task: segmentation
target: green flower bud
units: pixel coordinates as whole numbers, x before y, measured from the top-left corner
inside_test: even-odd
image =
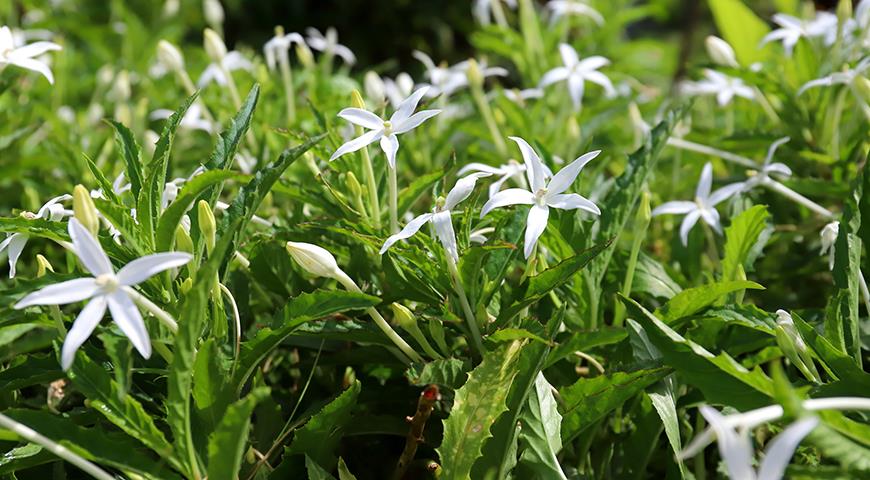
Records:
[[[178,72],[184,70],[184,59],[182,54],[179,49],[169,42],[165,40],[160,40],[157,47],[158,60],[165,66],[174,72]]]
[[[468,66],[466,71],[466,75],[470,85],[472,86],[479,87],[483,85],[484,79],[480,71],[479,65],[476,60],[472,58],[468,60]]]
[[[227,54],[227,48],[223,40],[220,35],[210,28],[206,28],[204,31],[204,47],[209,58],[216,63],[220,63]]]
[[[191,238],[188,232],[179,224],[176,229],[175,234],[175,250],[190,253],[192,254],[194,250],[194,246]]]
[[[73,209],[75,218],[96,237],[99,229],[99,215],[89,192],[84,186],[79,184],[74,188],[73,197]]]
[[[36,276],[39,278],[43,277],[47,271],[55,272],[53,268],[49,261],[41,254],[37,254],[36,258],[37,262],[37,272]]]
[[[355,175],[351,172],[347,172],[346,177],[346,181],[348,189],[353,197],[362,197],[362,187]]]
[[[315,67],[315,63],[313,55],[310,49],[305,45],[300,44],[296,44],[295,48],[297,57],[302,65],[307,68]]]
[[[210,255],[215,245],[216,239],[216,223],[212,209],[208,202],[204,200],[200,200],[197,207],[198,209],[198,224],[202,235],[205,241],[207,253]]]
[[[191,290],[193,286],[193,282],[192,278],[188,278],[183,281],[179,287],[180,292],[185,295]]]

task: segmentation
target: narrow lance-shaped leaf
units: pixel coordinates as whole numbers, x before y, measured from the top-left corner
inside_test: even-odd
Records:
[[[262,387],[254,390],[244,398],[229,406],[216,430],[209,439],[208,448],[209,455],[208,468],[208,479],[213,480],[234,480],[238,478],[240,467],[247,442],[252,413],[257,404],[269,395],[269,388]]]
[[[125,162],[126,171],[126,176],[131,185],[131,192],[135,201],[137,202],[143,187],[144,177],[142,163],[140,157],[140,148],[135,139],[134,135],[130,129],[119,122],[110,119],[106,120],[115,130],[115,138],[117,146],[122,155]]]

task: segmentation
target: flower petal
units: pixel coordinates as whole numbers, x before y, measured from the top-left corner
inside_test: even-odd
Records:
[[[579,58],[577,52],[570,44],[562,43],[558,46],[560,55],[562,59],[564,66],[570,68],[575,65],[579,62]]]
[[[193,258],[190,254],[182,252],[164,252],[145,256],[134,260],[127,264],[118,271],[117,276],[121,285],[131,286],[143,282],[152,276],[158,273],[171,268],[179,267],[186,264]]]
[[[610,64],[610,60],[602,56],[596,56],[598,55],[585,58],[577,64],[577,69],[588,73],[588,72],[599,69]]]
[[[476,171],[483,172],[500,175],[504,173],[502,168],[492,166],[481,163],[470,163],[463,166],[458,172],[457,170],[457,175],[461,176],[471,171]]]
[[[709,198],[712,184],[712,164],[708,162],[703,167],[696,190],[695,198],[706,200]]]
[[[392,115],[390,121],[394,124],[401,124],[410,117],[412,113],[416,110],[418,104],[428,90],[428,87],[421,87],[403,101]]]
[[[485,204],[481,212],[481,217],[483,217],[493,209],[509,205],[522,204],[526,204],[530,205],[534,203],[536,197],[532,193],[526,190],[518,188],[511,188],[497,193],[490,198]]]
[[[29,238],[26,234],[20,233],[13,233],[0,244],[0,251],[7,247],[9,247],[7,251],[9,267],[9,278],[15,278],[17,267],[17,263],[23,250]]]
[[[90,336],[95,328],[102,319],[105,313],[107,305],[107,301],[105,296],[100,295],[94,298],[85,306],[77,317],[64,340],[61,353],[61,365],[63,370],[68,370],[71,366],[74,360],[75,353],[79,348]]]
[[[664,214],[685,214],[698,208],[697,203],[686,201],[670,201],[672,202],[667,202],[655,208],[651,213],[652,216],[656,216]]]
[[[612,97],[616,95],[616,91],[612,83],[608,77],[604,74],[600,72],[594,71],[584,73],[584,78],[587,80],[597,84],[604,88],[607,97]]]
[[[94,296],[100,289],[94,278],[81,278],[66,281],[50,285],[29,294],[23,298],[14,305],[14,309],[20,309],[34,305],[62,305],[77,302]]]
[[[491,175],[490,173],[473,173],[457,181],[446,197],[445,206],[445,210],[451,210],[461,202],[468,198],[468,197],[472,192],[478,179],[487,177]]]
[[[698,210],[702,219],[715,231],[720,234],[722,234],[722,229],[720,221],[720,217],[718,211],[713,208],[706,208]]]
[[[383,134],[383,130],[371,130],[358,137],[351,140],[343,144],[334,152],[330,158],[330,162],[345,154],[354,152],[379,140]]]
[[[547,206],[564,210],[581,209],[590,213],[597,215],[601,214],[599,207],[593,202],[578,194],[574,193],[570,194],[557,194],[547,197]]]
[[[68,223],[68,232],[71,238],[75,252],[82,263],[89,272],[96,277],[100,275],[113,273],[111,262],[104,252],[101,246],[91,233],[75,218],[71,218]]]
[[[55,43],[46,41],[39,41],[21,47],[16,49],[11,54],[20,58],[30,58],[38,56],[50,51],[55,51],[62,50],[61,46]]]
[[[437,236],[448,255],[452,258],[454,262],[458,262],[458,257],[457,244],[454,230],[452,224],[452,219],[449,211],[443,211],[433,215],[431,221]]]
[[[521,151],[526,167],[526,173],[529,183],[531,192],[535,192],[544,187],[545,187],[545,182],[542,162],[537,154],[525,140],[519,137],[508,137],[517,143]]]
[[[764,165],[768,165],[770,164],[777,149],[782,145],[790,141],[790,137],[786,136],[776,140],[770,146],[764,161]]]
[[[412,115],[408,118],[397,125],[393,125],[393,132],[396,134],[404,133],[417,127],[427,120],[442,112],[441,110],[434,109],[432,110],[423,110]]]
[[[748,438],[739,434],[725,422],[725,417],[711,407],[705,405],[700,407],[702,415],[706,418],[716,434],[719,451],[729,473],[730,478],[750,480],[756,478],[752,466],[752,449]]]
[[[549,214],[549,209],[545,206],[533,205],[530,210],[527,219],[524,243],[524,257],[528,260],[539,238],[546,228]]]
[[[114,321],[140,354],[146,359],[150,357],[151,353],[151,348],[150,339],[141,314],[132,300],[123,290],[118,290],[107,296],[108,306]]]
[[[390,135],[381,137],[380,142],[381,149],[384,151],[389,167],[395,169],[396,167],[396,155],[399,147],[399,143],[396,134],[392,134]]]
[[[583,167],[590,161],[598,156],[601,152],[599,149],[585,154],[577,158],[570,164],[566,166],[554,175],[547,186],[548,194],[559,194],[567,190],[576,179]]]
[[[366,110],[358,108],[345,108],[338,113],[339,117],[352,123],[366,128],[375,130],[383,128],[384,121],[376,115]]]
[[[765,450],[765,455],[760,465],[758,473],[758,480],[778,480],[782,478],[793,454],[797,447],[806,435],[808,435],[818,424],[820,420],[816,417],[810,417],[794,423],[787,428],[773,439]]]
[[[409,222],[402,230],[388,238],[383,245],[379,252],[382,255],[394,244],[398,241],[409,238],[418,232],[421,227],[432,218],[433,214],[427,213],[418,216]]]
[[[35,71],[43,75],[48,80],[50,84],[54,84],[54,77],[48,65],[36,59],[23,57],[21,58],[11,56],[7,58],[7,63],[23,68]]]
[[[688,246],[688,237],[691,230],[697,222],[701,214],[700,210],[696,209],[691,211],[687,213],[682,222],[680,228],[680,237],[682,242],[684,246]]]
[[[544,74],[538,84],[539,89],[564,80],[569,76],[570,72],[567,68],[563,67],[555,67]]]
[[[737,182],[722,187],[713,192],[707,200],[707,205],[712,207],[738,193],[743,190],[746,182]]]

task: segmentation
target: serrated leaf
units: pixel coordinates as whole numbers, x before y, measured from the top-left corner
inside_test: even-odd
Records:
[[[520,472],[530,471],[534,473],[536,478],[555,478],[568,480],[562,469],[557,456],[562,447],[561,432],[562,417],[558,410],[556,401],[552,391],[552,386],[540,371],[536,378],[534,390],[529,395],[527,405],[520,417],[521,425],[519,440],[524,447],[519,462]]]
[[[656,315],[668,324],[680,318],[692,315],[715,303],[721,297],[735,291],[746,289],[764,289],[764,287],[754,282],[744,280],[720,282],[684,290],[672,298],[663,306],[656,311]]]
[[[232,163],[238,145],[248,129],[257,104],[260,89],[259,84],[254,84],[245,99],[240,109],[231,121],[229,125],[218,135],[218,139],[206,165],[207,169],[212,170],[223,170],[228,168]]]
[[[342,437],[345,425],[350,421],[361,389],[360,381],[355,381],[351,386],[316,414],[312,416],[304,426],[295,432],[293,440],[284,455],[304,455],[309,456],[320,465],[333,466],[336,460],[334,451]]]
[[[269,395],[270,390],[266,386],[254,390],[244,398],[230,405],[223,416],[214,433],[209,437],[208,450],[209,454],[208,471],[208,479],[213,480],[234,480],[238,478],[243,455],[245,451],[252,414],[257,404]]]
[[[766,223],[769,216],[766,206],[756,205],[746,210],[731,220],[731,224],[725,229],[726,242],[724,248],[724,255],[721,263],[722,269],[722,281],[728,281],[739,280],[738,273],[742,267],[746,271],[746,263],[753,248],[766,227]]]
[[[97,209],[105,218],[109,223],[120,231],[125,244],[129,246],[139,255],[143,255],[152,250],[150,237],[142,235],[143,231],[141,227],[132,216],[130,210],[113,202],[97,198],[93,200]]]
[[[142,189],[144,180],[143,167],[140,157],[140,149],[135,139],[133,132],[126,126],[114,120],[109,119],[105,120],[115,129],[115,141],[119,151],[122,155],[125,162],[125,166],[126,178],[130,181],[132,194],[135,202],[137,203]]]
[[[423,364],[413,364],[406,370],[405,375],[413,385],[422,386],[430,384],[434,384],[452,389],[458,389],[466,382],[467,372],[470,368],[468,362],[457,358],[447,358],[445,359],[434,360]]]
[[[482,362],[469,375],[468,381],[456,393],[453,407],[448,418],[444,422],[444,434],[442,443],[437,450],[441,460],[443,480],[462,479],[469,478],[473,465],[480,455],[484,443],[491,435],[490,429],[501,414],[507,410],[506,400],[511,383],[517,372],[515,367],[523,346],[523,341],[514,341],[486,354]]]

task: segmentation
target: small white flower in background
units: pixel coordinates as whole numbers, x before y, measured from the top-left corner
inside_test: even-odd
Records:
[[[719,106],[725,106],[729,104],[735,96],[744,98],[750,100],[755,100],[755,93],[753,89],[744,83],[742,79],[726,75],[711,69],[704,69],[704,73],[705,79],[695,82],[684,82],[681,86],[681,91],[686,94],[691,95],[715,95]]]
[[[802,95],[807,89],[818,87],[831,87],[837,85],[847,85],[856,101],[860,103],[866,110],[870,109],[866,97],[861,90],[862,86],[858,83],[866,81],[865,73],[870,67],[870,57],[866,57],[857,64],[854,68],[844,67],[842,71],[832,73],[826,76],[812,80],[804,84],[798,91],[798,96]]]
[[[494,167],[480,163],[470,163],[462,167],[456,174],[460,176],[472,171],[483,172],[498,176],[499,178],[490,185],[488,198],[492,198],[495,194],[499,192],[502,186],[507,180],[511,179],[518,183],[522,188],[529,188],[523,175],[526,171],[526,165],[511,159],[505,164],[498,167]],[[552,172],[542,161],[541,165],[544,175],[545,180],[553,176]]]
[[[179,127],[184,129],[201,130],[208,132],[212,132],[215,128],[213,124],[204,117],[203,110],[200,103],[196,102],[191,104],[179,123]],[[149,116],[149,120],[160,120],[167,119],[175,112],[168,109],[159,109],[152,112]]]
[[[277,66],[277,59],[280,57],[287,57],[290,49],[294,44],[301,45],[305,43],[304,38],[298,33],[292,32],[284,35],[276,35],[265,44],[263,48],[267,65],[270,70],[274,70]]]
[[[225,19],[225,12],[219,0],[203,0],[203,14],[207,24],[213,29],[220,31]]]
[[[65,217],[72,216],[73,212],[71,210],[65,209],[61,203],[72,198],[68,193],[51,199],[47,202],[38,210],[36,214],[29,212],[22,212],[21,217],[29,219],[41,219],[54,222],[59,221]],[[0,244],[0,252],[7,250],[9,269],[9,278],[14,278],[16,274],[17,263],[24,248],[29,239],[28,235],[24,233],[11,233]]]
[[[331,161],[345,154],[353,152],[378,141],[387,158],[390,167],[395,169],[395,160],[399,145],[397,135],[407,132],[417,127],[428,119],[438,114],[441,110],[425,110],[414,113],[421,98],[426,94],[427,88],[423,86],[403,101],[387,121],[368,111],[357,108],[346,108],[339,112],[338,116],[354,124],[370,130],[366,133],[341,145],[330,158]]]
[[[839,234],[839,221],[835,221],[827,224],[820,232],[821,244],[820,255],[828,254],[829,270],[833,270],[835,261],[835,244]]]
[[[705,41],[705,45],[708,55],[713,62],[721,66],[736,68],[739,67],[734,50],[728,42],[716,36],[711,35],[706,37]]]
[[[415,50],[412,55],[422,63],[426,68],[425,76],[429,79],[427,95],[428,98],[439,96],[445,99],[460,89],[468,86],[468,79],[466,74],[466,70],[468,65],[467,61],[461,62],[451,67],[446,66],[446,64],[436,65],[428,55],[423,52]]]
[[[742,427],[736,428],[727,422],[728,418],[709,406],[704,405],[699,409],[708,422],[715,433],[720,455],[725,465],[729,478],[733,480],[780,480],[783,476],[792,456],[800,443],[819,423],[819,419],[815,416],[796,421],[769,442],[757,471],[753,468],[753,449],[748,429]],[[686,457],[685,452],[680,456]]]
[[[453,188],[448,193],[446,199],[440,198],[436,203],[431,213],[422,214],[410,221],[400,232],[389,237],[382,246],[379,253],[383,254],[397,241],[409,238],[418,232],[421,227],[427,223],[431,223],[439,240],[447,253],[452,258],[454,262],[458,262],[458,255],[456,238],[452,223],[451,211],[460,203],[469,197],[473,190],[478,179],[490,176],[490,173],[475,173],[458,180]]]
[[[772,41],[782,41],[783,47],[787,56],[791,56],[794,48],[801,37],[809,38],[824,37],[826,46],[831,44],[836,40],[837,20],[836,15],[826,12],[819,12],[814,19],[807,21],[785,14],[779,13],[773,15],[773,21],[781,27],[772,31],[763,37],[760,44],[762,46]]]
[[[48,65],[44,62],[35,58],[49,51],[57,51],[63,48],[56,43],[44,41],[38,41],[30,44],[17,47],[12,32],[8,26],[2,26],[0,29],[0,70],[6,65],[12,65],[34,71],[40,73],[48,80],[50,84],[53,84],[54,78]]]
[[[112,186],[112,190],[115,195],[120,195],[127,191],[131,190],[132,184],[125,182],[125,172],[123,171],[117,175],[113,181]],[[91,190],[90,195],[93,198],[99,198],[104,199],[105,197],[104,193],[102,189],[94,189],[96,190]]]
[[[375,71],[370,70],[365,73],[363,83],[364,87],[365,97],[367,99],[376,106],[380,106],[386,100],[385,91],[385,82]]]
[[[599,25],[604,25],[604,17],[596,10],[590,6],[583,0],[552,0],[545,5],[551,12],[550,22],[555,23],[560,19],[567,16],[584,16],[589,18]]]
[[[520,90],[514,89],[507,89],[503,90],[503,95],[513,102],[519,105],[525,105],[526,100],[533,99],[542,98],[544,94],[543,89],[535,88],[534,88]]]
[[[186,253],[174,252],[159,253],[145,256],[130,262],[116,273],[109,259],[96,239],[77,219],[71,218],[67,223],[73,251],[85,268],[93,277],[75,279],[48,286],[29,294],[16,303],[14,308],[20,309],[35,305],[63,305],[90,299],[75,321],[64,341],[61,356],[61,364],[65,371],[71,366],[75,353],[91,334],[108,308],[114,321],[140,354],[145,358],[150,358],[151,344],[142,316],[131,298],[132,286],[142,283],[152,276],[167,269],[183,266],[191,260],[192,256]],[[133,290],[134,296],[139,294]]]
[[[564,66],[557,67],[545,73],[539,83],[539,89],[561,81],[566,81],[571,98],[575,109],[580,109],[584,92],[584,84],[587,80],[603,87],[608,97],[616,96],[616,92],[609,78],[597,70],[611,63],[607,58],[600,56],[593,56],[580,60],[576,50],[570,45],[563,43],[558,46]]]
[[[790,141],[790,137],[783,137],[773,142],[770,146],[764,161],[760,169],[754,175],[744,182],[744,186],[743,191],[747,191],[759,185],[763,185],[771,180],[771,174],[775,174],[787,177],[792,175],[791,169],[786,165],[780,162],[772,162],[775,153],[778,147]]]
[[[177,197],[180,188],[187,182],[196,176],[205,172],[206,168],[203,166],[199,166],[193,171],[189,177],[185,178],[179,177],[165,183],[163,193],[161,199],[161,210],[165,210]]]
[[[688,236],[690,231],[700,218],[718,233],[722,234],[722,229],[719,214],[715,206],[740,191],[744,186],[743,182],[728,185],[711,193],[712,181],[712,165],[708,162],[703,168],[697,187],[694,201],[675,201],[667,202],[659,206],[652,211],[652,217],[664,214],[684,214],[685,216],[680,228],[680,236],[684,246],[688,244]]]
[[[386,78],[384,80],[384,94],[394,109],[398,107],[404,99],[411,95],[415,85],[411,76],[405,72],[401,72],[394,79]]]
[[[494,2],[502,2],[510,8],[515,10],[517,7],[517,0],[475,0],[472,11],[475,18],[481,25],[489,25],[492,23],[493,5]]]
[[[549,215],[549,207],[566,210],[580,209],[599,216],[601,210],[591,201],[576,193],[564,194],[563,192],[569,188],[585,165],[600,154],[600,149],[582,155],[553,175],[550,180],[546,182],[544,166],[537,154],[526,141],[518,137],[508,137],[519,145],[525,163],[528,182],[530,189],[512,188],[496,193],[485,204],[481,213],[481,218],[495,208],[518,204],[532,205],[528,215],[525,234],[524,255],[526,259],[530,256],[539,238],[546,228]]]
[[[226,53],[221,61],[224,68],[229,72],[237,70],[245,70],[249,72],[253,70],[253,65],[251,61],[247,59],[238,51],[231,51]],[[205,70],[197,81],[197,87],[203,88],[213,81],[222,86],[227,84],[227,80],[220,66],[215,63],[211,63]]]
[[[496,229],[493,227],[487,227],[472,231],[471,231],[469,235],[469,241],[472,243],[482,244],[486,243],[487,239],[486,235],[493,233]]]
[[[319,51],[329,54],[333,54],[339,56],[347,65],[352,65],[356,62],[356,58],[352,51],[347,47],[338,43],[338,35],[336,30],[331,27],[327,29],[325,35],[317,29],[313,27],[306,28],[308,46],[313,49]]]

